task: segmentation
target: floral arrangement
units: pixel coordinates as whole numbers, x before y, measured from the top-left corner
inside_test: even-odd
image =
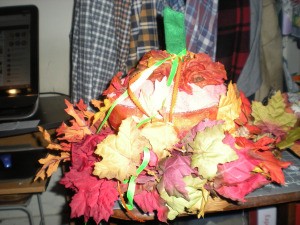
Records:
[[[195,54],[187,51],[177,55],[162,51],[154,50],[146,54],[135,68],[124,77],[119,73],[113,78],[109,87],[103,94],[103,100],[92,100],[91,104],[97,109],[91,112],[81,100],[75,106],[66,100],[66,112],[72,117],[68,123],[63,123],[56,131],[56,137],[53,141],[48,132],[40,127],[51,150],[46,158],[40,159],[43,168],[36,174],[36,179],[49,177],[55,172],[61,162],[71,161],[70,171],[65,174],[60,183],[75,192],[70,204],[72,217],[84,216],[86,222],[91,216],[97,224],[102,220],[107,220],[112,216],[115,202],[119,201],[124,209],[128,211],[135,207],[146,213],[156,213],[158,220],[165,222],[173,219],[182,214],[197,214],[199,218],[204,215],[206,204],[210,195],[219,195],[226,199],[243,202],[247,200],[246,196],[254,190],[272,182],[284,184],[284,175],[282,170],[291,164],[280,159],[280,151],[288,147],[299,149],[300,129],[297,125],[297,117],[291,107],[286,96],[278,91],[268,99],[266,105],[256,101],[251,102],[231,83],[225,84],[226,72],[223,65],[212,61],[210,57],[203,53]]]

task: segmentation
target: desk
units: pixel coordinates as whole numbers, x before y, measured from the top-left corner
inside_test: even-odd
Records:
[[[46,129],[55,129],[64,121],[68,119],[67,114],[63,111],[66,107],[64,102],[65,96],[53,96],[49,97],[41,97],[39,103],[39,107],[36,114],[29,119],[21,121],[12,121],[5,123],[6,129],[0,131],[0,154],[7,153],[13,154],[17,152],[21,152],[27,151],[29,157],[34,155],[28,151],[39,151],[43,150],[43,145],[41,145],[41,139],[36,138],[41,136],[36,125],[26,127],[16,128],[15,123],[22,122],[38,121],[37,125],[44,127]],[[32,174],[27,176],[15,178],[9,178],[0,180],[0,210],[23,210],[28,216],[30,224],[33,224],[33,219],[31,213],[27,208],[28,205],[33,195],[37,196],[38,203],[41,219],[40,224],[44,224],[44,216],[40,197],[41,193],[46,191],[49,179],[33,182],[34,174]],[[36,159],[31,158],[31,160],[35,160],[36,164]],[[22,168],[16,168],[21,170]]]
[[[39,125],[48,130],[49,129],[57,128],[61,123],[69,118],[67,114],[66,114],[64,110],[66,107],[64,100],[67,98],[64,96],[51,96],[49,97],[40,97],[39,104],[36,114],[32,117],[26,120],[18,121],[11,121],[4,123],[0,123],[0,125],[3,125],[11,123],[13,125],[14,123],[23,122],[38,121],[38,125]],[[0,130],[0,137],[8,137],[23,134],[30,133],[38,131],[37,126],[29,126],[25,128],[14,129],[13,126],[9,127],[9,124],[6,130]]]

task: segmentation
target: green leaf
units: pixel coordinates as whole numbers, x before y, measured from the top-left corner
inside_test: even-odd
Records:
[[[284,140],[280,142],[276,145],[278,148],[283,149],[291,147],[295,142],[295,141],[300,140],[300,127],[296,127],[298,128],[295,128],[289,131],[285,139],[286,140]]]
[[[285,111],[286,105],[280,91],[278,91],[269,101],[268,105],[264,106],[261,102],[256,102],[255,100],[252,104],[252,115],[254,118],[254,124],[257,125],[261,126],[265,126],[267,127],[271,125],[280,127],[283,131],[287,131],[292,127],[294,126],[297,120],[296,115],[292,114],[293,113],[288,113]]]
[[[194,140],[191,144],[193,151],[192,162],[191,164],[193,168],[198,168],[198,173],[204,177],[202,178],[209,179],[214,178],[217,172],[217,168],[218,164],[222,164],[228,162],[234,161],[234,160],[238,159],[238,155],[235,152],[230,146],[225,144],[222,142],[225,137],[225,135],[221,124],[213,127],[206,128],[203,132],[198,132]]]
[[[160,196],[166,201],[167,205],[168,209],[169,207],[168,219],[171,220],[175,219],[177,215],[187,213],[198,214],[198,218],[199,217],[204,215],[204,210],[209,194],[209,193],[204,187],[205,183],[206,185],[206,180],[203,180],[198,177],[194,177],[191,175],[183,178],[183,179],[186,184],[186,189],[188,193],[189,197],[189,201],[181,197],[170,196],[165,190],[166,189],[160,190]]]

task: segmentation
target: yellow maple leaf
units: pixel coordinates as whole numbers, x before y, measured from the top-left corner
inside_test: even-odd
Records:
[[[236,84],[232,84],[231,81],[228,86],[227,96],[221,96],[219,104],[219,107],[217,117],[218,120],[222,120],[225,122],[223,126],[225,130],[231,132],[229,133],[234,133],[235,129],[235,125],[234,120],[238,118],[240,114],[242,101],[239,95],[238,88],[237,90]]]
[[[159,159],[165,158],[166,157],[170,155],[169,151],[168,150],[172,149],[175,144],[179,142],[176,131],[175,130],[173,125],[169,123],[156,121],[156,122],[149,123],[145,125],[146,126],[141,129],[141,134],[149,140],[152,147],[152,150],[155,152]]]
[[[109,99],[104,99],[104,101],[97,100],[93,99],[92,101],[91,99],[91,104],[95,106],[99,111],[94,114],[94,118],[92,124],[95,124],[98,120],[102,121],[104,118],[111,105],[112,105]]]
[[[97,147],[95,153],[103,159],[99,162],[95,163],[93,174],[102,178],[112,179],[115,178],[121,181],[127,179],[132,175],[136,175],[136,168],[140,165],[141,161],[142,154],[144,147],[150,148],[150,144],[148,140],[140,134],[139,130],[136,126],[136,124],[131,117],[122,121],[117,135],[113,134],[106,137]]]
[[[218,164],[222,164],[228,162],[234,161],[234,160],[238,159],[238,155],[235,152],[230,146],[223,143],[223,139],[225,138],[225,135],[221,124],[206,128],[203,132],[198,132],[194,140],[190,145],[193,150],[192,160],[191,164],[193,168],[198,168],[198,171],[201,176],[207,179],[211,179],[215,177],[217,173],[218,168]]]

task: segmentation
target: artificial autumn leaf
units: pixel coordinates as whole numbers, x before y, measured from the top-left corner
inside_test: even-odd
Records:
[[[145,213],[151,213],[155,211],[157,211],[157,218],[162,222],[167,222],[167,218],[168,208],[165,204],[165,202],[159,195],[157,191],[158,190],[149,191],[143,190],[143,191],[139,193],[134,196],[134,200],[140,209]]]
[[[252,115],[254,118],[254,125],[256,125],[263,129],[263,132],[267,133],[267,132],[275,134],[277,136],[283,135],[294,126],[297,120],[296,115],[289,113],[285,112],[286,105],[280,91],[278,91],[268,100],[268,105],[265,106],[260,102],[253,101],[252,106]]]
[[[256,141],[253,141],[248,139],[244,137],[236,137],[236,144],[241,147],[253,150],[269,150],[274,147],[275,139],[272,138],[267,136],[264,136],[262,137]]]
[[[80,112],[83,116],[84,114],[85,120],[85,122],[86,120],[89,124],[94,116],[94,112],[89,111],[87,110],[87,106],[81,98],[78,103],[75,104],[75,107],[78,109],[77,114]]]
[[[271,180],[280,184],[284,184],[284,175],[282,171],[282,168],[287,168],[290,164],[290,162],[284,162],[277,159],[271,151],[274,147],[275,141],[274,139],[267,136],[264,136],[257,141],[255,142],[251,140],[249,140],[243,137],[240,137],[236,138],[236,143],[240,146],[248,149],[252,157],[258,161],[259,162],[258,167],[260,167],[263,171],[268,177],[269,175]]]
[[[67,188],[72,188],[75,192],[70,205],[71,207],[71,217],[78,217],[84,215],[85,220],[86,222],[90,216],[98,223],[103,219],[107,221],[110,216],[112,215],[114,202],[118,199],[118,192],[116,188],[116,181],[110,181],[103,179],[100,180],[98,177],[92,175],[94,164],[98,159],[94,152],[95,149],[98,143],[102,141],[107,135],[113,132],[107,128],[102,130],[99,134],[88,135],[80,142],[76,143],[72,143],[72,163],[68,172],[64,174],[64,176],[59,183],[63,184]]]
[[[171,94],[170,93],[171,89],[170,88],[166,86],[167,78],[163,77],[162,81],[158,81],[156,80],[153,84],[152,82],[148,80],[143,83],[139,96],[139,99],[138,99],[142,106],[145,112],[150,116],[158,116],[160,111],[165,107],[167,97]],[[142,91],[145,90],[147,91]]]
[[[177,136],[177,132],[175,130],[174,126],[172,126],[172,124],[156,121],[158,122],[154,122],[146,124],[141,130],[141,135],[148,139],[149,140],[152,147],[152,149],[158,157],[158,159],[161,159],[166,157],[170,155],[169,149],[170,150],[173,148],[175,144],[177,144],[179,140]]]
[[[240,116],[241,110],[242,101],[239,95],[239,93],[237,89],[236,84],[232,84],[231,81],[228,86],[227,96],[221,96],[220,102],[219,103],[219,107],[217,117],[218,120],[224,120],[225,122],[223,126],[224,126],[224,130],[228,131],[232,134],[235,130],[235,125],[234,120],[238,118]]]
[[[249,120],[251,115],[252,110],[251,108],[251,104],[247,97],[245,95],[241,90],[239,93],[241,100],[242,104],[241,105],[241,111],[239,116],[235,121],[237,124],[242,125],[247,124]]]
[[[212,127],[219,124],[223,124],[224,122],[220,120],[213,120],[205,119],[199,123],[192,128],[182,139],[179,146],[180,147],[184,146],[184,147],[188,152],[191,148],[189,144],[193,141],[197,133],[200,132],[204,131],[207,127]]]
[[[116,181],[102,179],[100,180],[95,177],[89,176],[85,177],[83,173],[78,174],[85,182],[85,187],[80,188],[78,192],[73,195],[70,205],[71,209],[71,218],[83,216],[86,223],[89,218],[93,218],[97,225],[103,220],[108,221],[109,217],[113,214],[113,209],[114,203],[118,198],[118,193],[116,189]]]
[[[109,99],[104,99],[104,101],[94,100],[96,99],[92,100],[91,99],[91,104],[96,107],[99,111],[94,114],[94,118],[92,124],[94,124],[98,121],[100,120],[101,121],[103,120],[106,114],[106,113],[109,109],[111,105],[111,103]]]
[[[223,143],[223,139],[226,138],[221,124],[211,127],[207,127],[203,132],[198,132],[196,136],[194,141],[190,143],[191,148],[193,149],[192,162],[191,164],[193,168],[197,167],[199,174],[206,179],[211,179],[215,176],[217,172],[217,168],[218,164],[229,162],[237,159],[238,157],[234,150],[230,146]]]
[[[121,181],[127,179],[132,175],[136,175],[136,169],[140,162],[141,153],[143,152],[144,147],[150,148],[149,142],[146,138],[142,136],[140,132],[132,118],[128,118],[124,120],[120,126],[119,131],[117,135],[113,134],[107,136],[97,147],[95,153],[103,159],[99,162],[95,163],[93,174],[102,178],[112,179],[115,178]]]
[[[249,178],[239,183],[231,185],[229,184],[225,184],[215,189],[220,195],[230,199],[234,201],[238,201],[245,202],[245,196],[256,189],[266,185],[270,183],[270,180],[266,179],[263,175],[253,173]]]
[[[68,152],[61,152],[59,156],[50,154],[49,153],[46,157],[39,160],[39,163],[43,165],[39,170],[35,176],[34,181],[38,180],[39,178],[43,180],[47,177],[49,177],[55,172],[56,172],[59,165],[61,161],[66,161],[70,160],[70,153]]]
[[[48,131],[42,127],[40,126],[38,126],[38,130],[42,133],[44,140],[48,143],[47,147],[48,149],[57,150],[63,150],[61,145],[53,142],[51,139],[51,137]]]
[[[275,182],[279,184],[284,184],[285,182],[284,175],[282,169],[287,167],[292,163],[288,162],[282,161],[276,158],[272,152],[270,151],[252,151],[251,154],[255,159],[261,160],[259,166],[263,171],[263,173],[267,174],[273,182]]]
[[[73,120],[72,120],[69,122],[73,125],[70,127],[68,126],[64,123],[62,123],[60,127],[56,129],[57,135],[57,139],[61,141],[62,142],[64,141],[69,143],[80,142],[84,137],[85,135],[83,131],[82,133],[81,127]]]
[[[263,176],[259,174],[256,174],[252,172],[259,163],[260,162],[249,155],[249,149],[244,148],[237,150],[236,148],[235,150],[239,157],[237,160],[219,165],[218,166],[218,173],[214,180],[214,190],[224,197],[229,198],[235,201],[240,201],[245,202],[245,196],[249,193],[255,189],[260,187],[270,182]]]
[[[123,72],[118,72],[112,79],[110,83],[110,85],[103,93],[103,95],[108,95],[112,93],[117,94],[117,96],[118,96],[124,92],[125,90],[125,89],[122,83],[121,78],[123,74],[121,73]]]
[[[287,135],[283,141],[279,142],[276,146],[281,149],[284,149],[289,148],[294,145],[294,143],[298,140],[300,140],[300,127],[297,127],[289,131]]]
[[[183,179],[186,185],[186,189],[188,193],[188,197],[189,201],[181,197],[169,196],[165,189],[159,190],[160,195],[166,202],[169,209],[168,215],[168,219],[172,220],[176,218],[177,215],[182,214],[190,213],[194,214],[198,214],[198,218],[199,217],[204,215],[204,209],[208,199],[209,193],[204,187],[205,183],[206,185],[206,180],[203,180],[198,177],[193,177],[192,175],[188,176],[185,176]]]
[[[92,134],[92,132],[84,118],[84,116],[80,114],[75,110],[73,105],[67,100],[65,100],[65,104],[67,105],[67,109],[64,110],[69,114],[69,115],[73,117],[75,121],[74,124],[76,124],[77,129],[80,128],[80,131],[84,134],[82,135],[87,135]]]
[[[160,162],[160,169],[162,170],[163,174],[161,179],[157,186],[158,190],[166,189],[165,190],[169,196],[182,197],[188,200],[188,194],[186,189],[185,188],[185,184],[183,180],[184,177],[196,172],[190,167],[190,161],[191,161],[190,157],[186,156],[182,156],[178,154],[175,155],[167,158]]]

